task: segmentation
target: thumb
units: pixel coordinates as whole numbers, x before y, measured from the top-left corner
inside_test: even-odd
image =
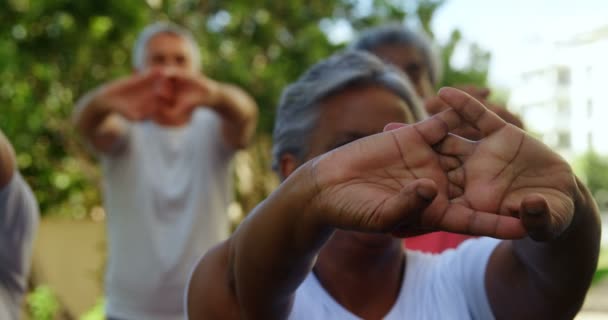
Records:
[[[418,227],[423,212],[434,200],[438,193],[437,187],[434,181],[427,179],[420,179],[406,185],[399,193],[388,199],[385,205],[385,214],[381,215],[382,223],[381,221],[383,231],[400,233],[405,229]]]
[[[522,201],[520,207],[520,218],[524,227],[531,238],[537,241],[547,241],[552,239],[557,235],[552,225],[552,221],[548,204],[545,198],[537,194],[533,194],[525,197]]]

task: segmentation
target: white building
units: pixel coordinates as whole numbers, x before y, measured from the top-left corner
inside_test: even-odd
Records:
[[[553,51],[546,54],[546,60],[535,69],[522,72],[521,82],[512,91],[509,104],[516,113],[520,114],[528,130],[543,140],[546,144],[560,152],[566,159],[571,160],[591,149],[602,155],[608,155],[608,26],[593,32],[582,34],[571,39],[555,44]]]

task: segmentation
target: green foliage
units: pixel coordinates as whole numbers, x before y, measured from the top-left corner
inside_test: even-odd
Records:
[[[586,184],[587,186],[594,194],[601,190],[608,190],[608,158],[599,155],[593,151],[589,151],[577,160],[577,165],[585,176]]]
[[[27,296],[27,304],[29,313],[32,319],[37,320],[54,320],[60,309],[60,305],[57,299],[52,291],[49,287],[45,286],[39,286]]]
[[[311,64],[341,48],[344,44],[330,42],[326,28],[342,23],[355,30],[390,21],[413,21],[429,32],[433,14],[444,0],[423,0],[406,2],[395,0],[373,0],[362,10],[362,2],[351,0],[326,1],[320,0],[254,1],[152,0],[140,1],[0,0],[0,80],[0,127],[14,144],[18,154],[18,165],[35,191],[43,213],[59,213],[83,218],[92,206],[99,205],[99,171],[92,158],[79,142],[70,120],[74,102],[85,92],[106,81],[131,73],[130,54],[133,41],[143,26],[157,20],[172,20],[194,31],[202,52],[204,72],[212,78],[241,85],[254,95],[261,108],[259,132],[263,136],[271,132],[275,107],[282,87],[293,80]],[[473,46],[470,66],[462,70],[446,70],[444,84],[465,83],[485,84],[488,55]],[[443,60],[448,62],[461,38],[453,37],[446,47]]]
[[[475,44],[463,44],[463,40],[460,31],[454,30],[451,35],[449,40],[442,48],[441,56],[443,65],[448,67],[444,69],[443,79],[440,86],[452,86],[456,85],[469,84],[483,87],[487,86],[488,68],[491,57],[489,53],[485,51]],[[457,68],[453,67],[452,58],[457,49],[462,49],[463,45],[467,50],[469,56],[465,65]]]
[[[102,320],[106,319],[105,316],[105,308],[104,310],[105,304],[104,299],[100,299],[92,309],[88,311],[83,315],[78,318],[81,320]]]

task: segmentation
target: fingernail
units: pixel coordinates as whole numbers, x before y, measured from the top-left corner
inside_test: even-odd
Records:
[[[527,214],[530,215],[534,216],[538,216],[544,213],[544,210],[541,208],[535,207],[537,208],[527,208],[525,209]]]
[[[416,188],[416,193],[421,197],[429,201],[434,199],[437,193],[436,189],[434,188],[429,187],[425,186],[419,186],[417,187]]]

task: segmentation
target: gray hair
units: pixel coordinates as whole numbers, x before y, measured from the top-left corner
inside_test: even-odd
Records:
[[[352,45],[353,49],[363,50],[372,52],[375,49],[382,46],[401,45],[414,47],[421,53],[429,73],[429,78],[434,86],[437,86],[441,80],[442,74],[442,68],[440,55],[437,46],[435,46],[427,35],[421,31],[416,32],[400,24],[395,23],[372,28],[362,32],[361,36]]]
[[[406,76],[400,70],[393,66],[385,63],[375,56],[363,51],[350,50],[334,55],[314,65],[295,82],[285,88],[281,97],[277,111],[273,136],[273,169],[278,171],[280,157],[287,153],[293,154],[301,162],[307,154],[309,140],[322,111],[319,107],[320,102],[325,98],[341,90],[358,85],[374,85],[387,89],[403,99],[408,104],[417,122],[424,119],[427,115],[411,84]]]
[[[180,37],[186,40],[191,45],[192,61],[193,67],[199,70],[200,68],[200,51],[194,37],[190,31],[175,24],[167,22],[157,22],[147,26],[139,33],[132,52],[132,66],[138,71],[142,70],[145,66],[147,46],[149,41],[158,34],[167,33]]]

